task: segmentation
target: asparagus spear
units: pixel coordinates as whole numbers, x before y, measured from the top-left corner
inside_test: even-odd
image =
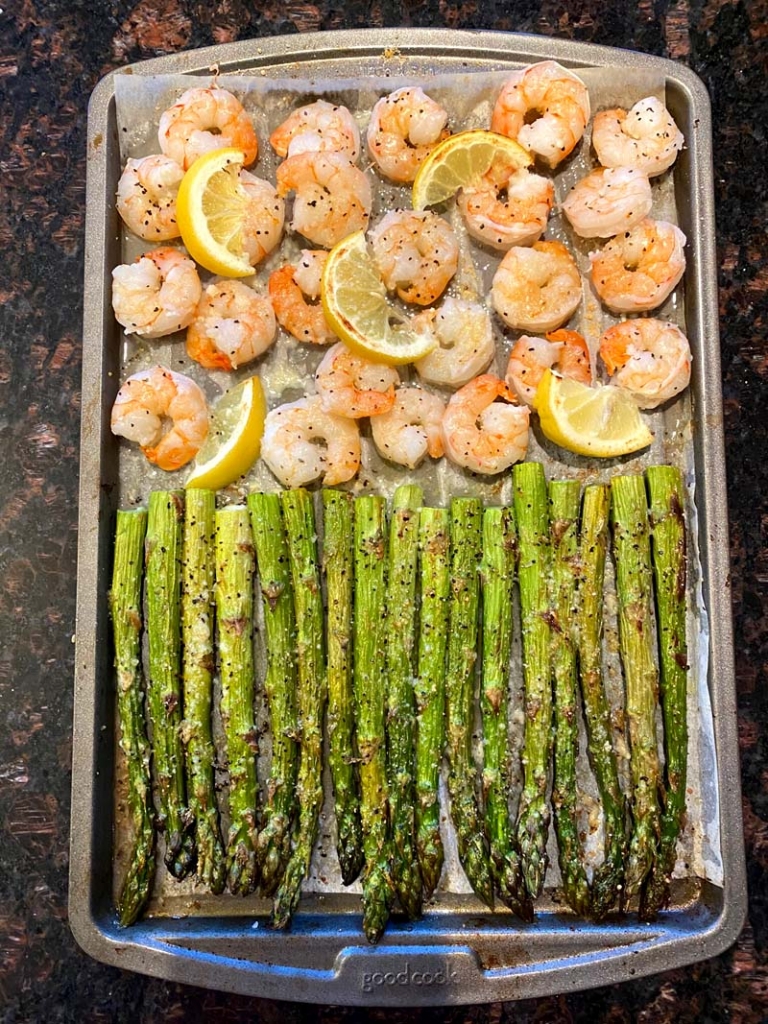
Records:
[[[152,751],[160,804],[160,823],[165,833],[166,844],[165,863],[173,877],[181,879],[193,868],[195,862],[194,819],[186,804],[183,748],[181,739],[180,624],[180,602],[183,498],[180,492],[156,491],[150,494],[146,543],[147,599],[147,621],[149,645],[149,683],[147,695],[147,709],[152,728]]]
[[[550,617],[549,578],[551,570],[551,556],[546,482],[542,465],[534,462],[517,463],[513,469],[514,505],[519,541],[519,581],[521,612],[525,701],[524,780],[518,815],[518,839],[523,861],[523,872],[529,894],[535,899],[542,890],[547,864],[546,846],[550,817],[547,792],[552,743],[552,697],[550,651]]]
[[[423,501],[421,487],[404,484],[395,491],[389,537],[389,562],[387,600],[386,649],[388,772],[393,849],[392,873],[395,890],[406,913],[412,920],[418,917],[422,907],[422,878],[414,841],[415,821],[415,753],[414,740],[415,724],[414,679],[416,636],[416,593],[419,539],[419,509]]]
[[[120,925],[127,926],[135,922],[149,897],[155,872],[155,835],[150,772],[150,752],[144,719],[140,646],[142,611],[143,548],[147,524],[147,512],[142,509],[131,511],[118,511],[112,584],[110,596],[117,678],[117,698],[120,727],[120,745],[126,758],[128,778],[128,805],[133,826],[133,841],[128,868],[118,900],[118,917]]]
[[[215,587],[219,644],[219,665],[222,691],[221,712],[226,739],[230,781],[229,800],[230,826],[227,844],[227,882],[231,892],[244,895],[253,890],[258,880],[256,853],[258,788],[256,762],[258,747],[254,715],[253,608],[254,549],[248,512],[245,507],[232,505],[218,510],[215,515],[216,533],[216,583]]]
[[[390,864],[392,850],[388,816],[388,791],[384,743],[385,733],[384,622],[385,611],[386,515],[384,498],[365,495],[355,501],[354,681],[355,702],[357,711],[357,736],[360,761],[361,811],[365,865],[363,876],[363,928],[370,942],[377,942],[388,920],[393,892]]]
[[[686,546],[683,481],[679,470],[670,466],[656,466],[645,470],[650,500],[652,554],[659,630],[661,699],[664,724],[666,798],[661,819],[661,838],[657,858],[641,892],[640,915],[642,920],[651,921],[669,903],[669,881],[675,861],[677,839],[684,819],[687,770],[687,706],[686,575]]]
[[[655,722],[658,688],[658,677],[653,655],[653,616],[648,513],[644,479],[638,475],[616,476],[611,483],[611,515],[613,531],[613,548],[616,567],[619,622],[619,640],[626,692],[626,708],[630,740],[631,806],[633,825],[626,870],[624,896],[627,900],[637,893],[653,865],[658,846],[660,825],[660,775]]]
[[[565,899],[578,914],[585,914],[589,911],[590,895],[578,833],[576,763],[578,748],[578,711],[576,697],[577,664],[575,606],[576,565],[578,554],[578,522],[580,507],[580,484],[575,481],[552,481],[549,486],[553,565],[552,574],[552,662],[554,685],[554,716],[555,726],[553,794],[554,822],[558,843],[559,862]]]
[[[481,709],[483,720],[484,756],[483,783],[492,872],[497,892],[504,903],[525,920],[532,920],[532,906],[522,877],[520,857],[513,841],[509,812],[508,693],[512,629],[512,590],[514,582],[515,536],[513,513],[508,508],[487,508],[483,517],[483,558],[481,575],[483,607]]]
[[[261,891],[266,896],[274,893],[290,856],[291,837],[297,768],[296,747],[296,667],[294,599],[291,582],[290,563],[279,494],[252,493],[247,497],[263,602],[267,664],[264,685],[269,707],[272,755],[262,827],[257,840],[257,853],[261,871]]]
[[[418,648],[418,666],[415,681],[417,717],[416,758],[416,843],[425,894],[431,896],[438,884],[444,857],[440,829],[440,812],[438,786],[440,766],[445,739],[445,679],[447,644],[448,602],[450,587],[450,518],[447,509],[422,508],[420,516],[419,539],[421,559],[421,617]]]
[[[328,489],[323,491],[324,521],[324,542],[323,553],[327,598],[328,718],[329,759],[333,784],[337,830],[337,848],[343,883],[348,886],[358,877],[363,865],[362,829],[360,820],[359,785],[355,763],[354,732],[354,708],[352,686],[352,615],[354,568],[354,498],[347,492]]]
[[[588,752],[602,803],[604,819],[604,860],[593,876],[590,912],[599,921],[610,911],[621,891],[626,853],[626,804],[619,782],[617,764],[611,736],[610,711],[604,687],[602,661],[604,579],[608,534],[610,490],[606,484],[586,486],[583,497],[580,545],[579,615],[579,675],[588,739]]]
[[[213,491],[190,488],[185,493],[185,519],[184,526],[181,611],[183,648],[182,669],[184,708],[182,735],[186,750],[187,787],[190,809],[196,822],[197,862],[197,877],[216,894],[223,892],[226,876],[226,866],[216,804],[214,770],[215,751],[211,730],[212,684],[214,661],[214,577],[215,495]]]
[[[326,684],[323,642],[323,609],[317,553],[317,542],[312,497],[305,489],[282,492],[281,499],[290,559],[296,617],[298,664],[297,710],[300,760],[296,787],[299,809],[294,848],[275,896],[272,918],[273,927],[282,928],[288,925],[298,905],[302,883],[309,870],[323,799],[322,772],[323,719],[326,696]]]
[[[493,887],[487,842],[477,797],[478,775],[472,753],[472,733],[474,721],[474,685],[478,635],[480,577],[482,505],[477,498],[456,498],[451,503],[451,584],[446,682],[447,749],[449,761],[448,785],[451,801],[451,812],[457,838],[459,857],[468,879],[478,897],[493,909]]]

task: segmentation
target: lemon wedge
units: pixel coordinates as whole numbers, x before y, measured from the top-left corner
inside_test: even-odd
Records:
[[[391,365],[405,364],[423,358],[435,347],[436,342],[430,335],[417,333],[409,325],[408,319],[389,303],[386,290],[366,243],[364,233],[360,230],[346,237],[332,249],[325,264],[321,286],[321,299],[326,318],[333,331],[355,353],[370,360]]]
[[[203,488],[215,490],[225,487],[247,472],[259,456],[266,414],[266,403],[260,379],[254,375],[223,394],[213,409],[208,437],[193,466],[191,475],[184,485],[188,488]]]
[[[185,173],[178,191],[176,210],[177,221],[183,242],[192,258],[208,270],[218,275],[237,278],[252,275],[254,271],[245,254],[242,242],[242,226],[249,199],[238,178],[244,161],[244,154],[240,150],[230,147],[212,151],[198,158]]]
[[[542,430],[546,437],[567,450],[583,455],[604,458],[626,455],[648,446],[654,438],[643,420],[637,406],[629,396],[614,386],[591,387],[555,374],[547,369],[535,394],[534,407],[538,413]]]
[[[412,205],[416,211],[448,200],[461,188],[477,183],[497,159],[503,159],[513,171],[532,165],[532,157],[517,142],[497,133],[484,130],[470,130],[450,136],[434,148],[420,166],[412,187]]]

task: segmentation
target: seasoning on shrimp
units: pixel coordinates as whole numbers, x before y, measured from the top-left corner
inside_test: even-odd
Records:
[[[375,446],[382,458],[411,469],[416,468],[427,455],[436,459],[444,455],[444,449],[441,425],[445,407],[440,398],[418,387],[402,386],[395,391],[394,402],[390,410],[371,419],[371,431]]]
[[[513,393],[501,379],[485,373],[471,381],[453,395],[449,401],[442,420],[442,431],[446,455],[454,463],[473,472],[486,475],[499,473],[525,458],[528,445],[530,411],[527,406],[518,405]]]
[[[184,92],[177,102],[160,116],[158,136],[161,149],[164,154],[174,160],[186,171],[199,156],[214,150],[227,147],[235,147],[244,153],[244,165],[248,166],[255,161],[258,154],[258,141],[250,118],[240,102],[232,93],[217,87],[204,88],[194,87]]]
[[[139,159],[128,159],[118,183],[116,199],[117,211],[129,229],[144,240],[158,242],[170,240],[179,236],[180,232],[176,220],[176,199],[183,174],[181,167],[174,160],[162,155],[152,155]]]
[[[506,373],[506,382],[526,405],[533,406],[537,389],[546,369],[556,368],[564,376],[587,385],[592,385],[592,376],[589,349],[583,336],[576,331],[565,329],[549,332],[545,338],[522,335],[512,347]]]
[[[461,189],[457,197],[457,203],[468,231],[471,236],[497,250],[505,250],[514,245],[530,245],[538,239],[545,229],[554,201],[554,186],[551,180],[530,172],[527,168],[516,168],[502,157],[496,159],[481,180],[474,186]]]
[[[503,87],[498,97],[492,114],[491,129],[515,140],[530,152],[538,156],[553,168],[571,153],[582,137],[590,116],[590,103],[587,88],[578,76],[556,62],[550,60],[537,63],[513,73]]]
[[[340,342],[327,351],[316,372],[315,381],[324,411],[351,418],[373,417],[386,412],[392,408],[395,398],[395,387],[400,381],[399,373],[394,367],[372,362],[356,355]]]
[[[285,204],[271,183],[244,170],[239,171],[239,181],[248,199],[248,203],[240,227],[242,248],[252,266],[256,266],[260,262],[281,242],[284,224]]]
[[[206,286],[192,321],[187,329],[186,348],[188,356],[206,368],[232,370],[260,356],[271,346],[276,337],[277,323],[270,299],[259,295],[252,288],[237,280],[215,280]]]
[[[131,375],[119,389],[111,413],[111,429],[114,434],[138,443],[147,459],[162,469],[168,471],[179,469],[196,456],[206,438],[209,427],[208,410],[204,394],[196,383],[188,377],[160,365],[156,365]]]
[[[371,186],[364,173],[343,154],[330,152],[308,152],[288,157],[277,169],[277,193],[283,197],[294,191],[295,195],[291,228],[317,246],[329,249],[347,235],[366,228],[372,204]]]
[[[353,115],[345,106],[333,104],[320,99],[313,103],[294,110],[289,116],[270,136],[270,143],[277,154],[282,158],[308,152],[330,151],[344,154],[353,162],[357,161],[360,151],[360,134]]]
[[[319,395],[280,405],[269,412],[266,418],[261,446],[261,456],[269,468],[283,485],[290,488],[300,487],[320,479],[326,487],[351,480],[359,470],[361,457],[360,435],[356,421],[323,411]]]
[[[494,276],[491,291],[494,308],[508,326],[522,331],[544,332],[555,329],[565,323],[579,306],[582,294],[580,273],[574,259],[562,243],[555,241],[540,241],[529,247],[513,247],[505,255]]]
[[[665,301],[682,278],[686,265],[685,253],[686,237],[680,229],[672,223],[646,218],[633,228],[613,237],[601,251],[590,254],[592,284],[600,299],[609,309],[619,312],[640,312],[655,309]]]
[[[681,393],[689,385],[692,356],[688,339],[677,326],[669,322],[651,318],[636,318],[610,327],[602,336],[599,346],[599,352],[614,385],[626,390],[641,409],[653,409]]]
[[[319,345],[326,345],[337,339],[327,322],[322,306],[319,301],[323,268],[328,256],[326,251],[304,249],[297,265],[287,264],[272,272],[268,283],[269,293],[277,319],[281,326],[299,341]]]
[[[650,96],[637,102],[629,111],[619,108],[599,112],[595,117],[592,130],[592,142],[600,162],[605,167],[632,167],[644,171],[650,178],[661,174],[673,164],[684,144],[684,137],[665,105],[660,99]]]
[[[421,379],[429,383],[458,389],[490,366],[495,354],[495,346],[492,322],[488,309],[479,303],[450,297],[445,299],[439,308],[427,309],[413,317],[411,324],[414,331],[431,333],[437,341],[436,347],[426,356],[414,364]]]
[[[649,214],[653,202],[649,179],[644,172],[630,167],[599,168],[591,172],[571,189],[562,205],[562,209],[577,234],[582,237],[610,237],[633,227]]]
[[[387,214],[371,232],[370,237],[375,259],[383,281],[388,290],[395,291],[403,301],[421,305],[428,305],[437,300],[445,289],[458,268],[458,242],[451,226],[447,221],[430,211],[395,210]]]
[[[115,316],[127,333],[149,338],[159,338],[185,328],[193,318],[201,295],[201,284],[195,263],[180,251],[171,247],[164,247],[141,254],[134,263],[119,265],[113,269],[112,303]]]
[[[444,108],[417,87],[404,87],[378,100],[373,109],[367,132],[367,142],[370,155],[378,170],[386,177],[395,182],[406,183],[414,180],[421,164],[434,147],[451,133],[446,128],[448,116]]]

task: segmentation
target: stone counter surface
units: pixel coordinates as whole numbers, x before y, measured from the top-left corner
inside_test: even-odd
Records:
[[[768,2],[764,0],[463,0],[317,0],[209,0],[0,0],[0,427],[3,457],[0,511],[0,1021],[153,1024],[157,1022],[323,1021],[534,1022],[754,1024],[768,1019],[768,487],[765,385],[768,374],[768,242],[766,235],[766,134],[768,130]],[[720,302],[743,799],[750,899],[749,920],[736,946],[715,960],[619,986],[537,1001],[415,1012],[319,1008],[241,998],[158,981],[97,964],[79,951],[68,928],[66,911],[70,780],[83,253],[86,108],[90,91],[106,72],[127,63],[179,50],[249,38],[327,29],[407,25],[531,32],[641,50],[683,61],[703,78],[714,104]]]

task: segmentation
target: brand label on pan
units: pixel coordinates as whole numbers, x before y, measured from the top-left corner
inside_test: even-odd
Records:
[[[363,971],[361,977],[361,988],[363,992],[369,993],[383,989],[437,987],[460,983],[458,972],[445,966],[438,969],[427,970],[421,965],[413,967],[407,960],[403,967],[396,971]]]

